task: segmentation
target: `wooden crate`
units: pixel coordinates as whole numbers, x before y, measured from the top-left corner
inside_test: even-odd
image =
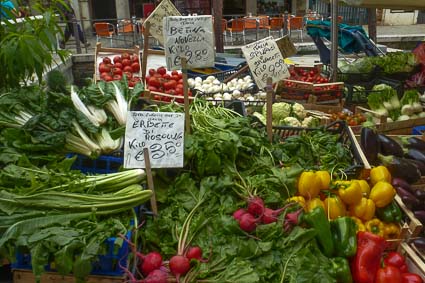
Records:
[[[396,203],[398,204],[402,211],[407,217],[406,222],[402,224],[407,224],[408,228],[408,233],[407,238],[412,238],[418,236],[422,230],[423,226],[421,222],[416,218],[411,210],[405,206],[401,199],[397,194],[395,198]]]
[[[405,257],[407,266],[408,266],[409,272],[418,274],[424,281],[425,279],[425,255],[421,253],[413,246],[412,246],[405,242],[402,242],[398,251],[402,253]]]
[[[96,45],[95,51],[94,72],[93,79],[95,83],[99,80],[100,80],[100,75],[98,66],[102,62],[103,58],[107,56],[111,58],[111,61],[115,55],[122,55],[123,53],[127,53],[131,55],[137,55],[138,57],[138,61],[140,68],[139,72],[137,74],[138,78],[142,78],[141,61],[140,54],[140,50],[139,46],[136,45],[133,49],[113,48],[105,48],[101,47],[101,43],[99,41]],[[133,73],[133,75],[135,74],[137,73]]]
[[[355,113],[369,113],[373,114],[376,118],[375,119],[376,125],[378,132],[387,134],[398,135],[411,135],[413,128],[419,125],[425,125],[425,118],[420,118],[403,121],[387,122],[387,117],[369,109],[359,106],[355,107]]]
[[[76,278],[72,276],[63,276],[57,273],[51,272],[45,272],[41,277],[41,283],[76,283]],[[13,272],[13,283],[36,283],[35,277],[31,270],[14,269]],[[86,283],[120,283],[125,282],[128,280],[124,277],[101,276],[91,275],[86,278]]]

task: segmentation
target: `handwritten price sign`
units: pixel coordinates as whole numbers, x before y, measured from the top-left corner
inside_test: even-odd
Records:
[[[161,45],[164,45],[163,24],[163,18],[169,16],[180,16],[180,13],[170,0],[162,0],[160,4],[156,8],[143,23],[150,22],[150,33],[153,37],[159,41]]]
[[[151,166],[153,168],[174,168],[183,167],[184,137],[184,113],[157,112],[135,111],[131,111],[127,121],[125,137],[124,154],[124,168],[145,168],[145,163],[143,150],[148,147]]]
[[[164,18],[164,31],[165,53],[167,65],[167,69],[172,70],[181,69],[181,58],[185,56],[189,68],[197,68],[210,67],[214,66],[215,53],[214,46],[213,28],[212,21],[212,16],[198,16],[180,17],[175,16]]]
[[[278,46],[272,37],[268,37],[242,47],[242,51],[247,61],[252,74],[259,88],[265,88],[266,86],[267,78],[271,77],[273,82],[274,83],[290,76],[289,72]]]

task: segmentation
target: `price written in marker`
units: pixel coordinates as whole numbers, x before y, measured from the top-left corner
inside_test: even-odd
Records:
[[[264,89],[267,84],[267,78],[271,77],[273,83],[289,77],[289,72],[282,55],[276,43],[272,37],[267,37],[267,38],[260,40],[242,47],[242,50],[249,66],[252,74],[259,88]]]
[[[143,149],[148,148],[152,168],[176,168],[183,167],[184,139],[184,113],[157,112],[137,111],[131,111],[127,121],[125,138],[124,155],[124,168],[145,168],[145,163]]]
[[[170,17],[164,18],[164,30],[165,52],[167,65],[167,69],[174,70],[181,69],[181,58],[185,57],[187,60],[188,67],[192,68],[213,67],[215,55],[212,20],[212,16],[191,16],[189,17]]]

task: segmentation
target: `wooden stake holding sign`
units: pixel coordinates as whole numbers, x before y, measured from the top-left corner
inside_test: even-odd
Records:
[[[148,148],[144,148],[143,150],[145,163],[145,169],[147,177],[148,189],[152,191],[152,196],[150,201],[151,205],[151,208],[155,218],[158,214],[157,204],[155,191],[154,186],[152,173],[151,168]]]
[[[184,101],[185,122],[185,129],[186,133],[190,133],[190,120],[189,101],[189,96],[188,92],[189,88],[188,86],[187,69],[187,61],[185,57],[184,56],[181,60],[182,72],[183,83]]]

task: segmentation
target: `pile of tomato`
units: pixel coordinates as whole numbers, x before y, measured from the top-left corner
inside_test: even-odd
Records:
[[[139,57],[136,55],[131,55],[128,53],[122,53],[124,54],[114,56],[112,59],[109,57],[103,57],[101,62],[98,67],[100,79],[106,81],[121,80],[123,76],[126,76],[128,83],[128,87],[134,87],[137,83],[141,81],[139,76],[140,72],[140,68]]]
[[[321,74],[317,69],[313,68],[314,69],[295,68],[292,68],[289,70],[290,74],[290,80],[293,80],[307,82],[318,84],[327,83],[329,82],[329,79],[321,75]]]
[[[358,126],[360,125],[367,120],[365,116],[363,114],[359,113],[355,114],[351,114],[344,112],[337,112],[339,113],[335,113],[331,114],[331,120],[333,121],[342,120],[346,121],[349,126]]]
[[[146,77],[146,81],[147,89],[154,92],[166,93],[166,94],[184,97],[182,73],[178,71],[174,70],[170,72],[164,67],[160,67],[156,69],[149,69],[148,72],[149,73]],[[155,100],[167,101],[171,101],[172,97],[156,95],[154,97]],[[183,98],[179,98],[175,100],[178,102],[183,102]],[[189,90],[189,96],[192,96],[191,92]]]

